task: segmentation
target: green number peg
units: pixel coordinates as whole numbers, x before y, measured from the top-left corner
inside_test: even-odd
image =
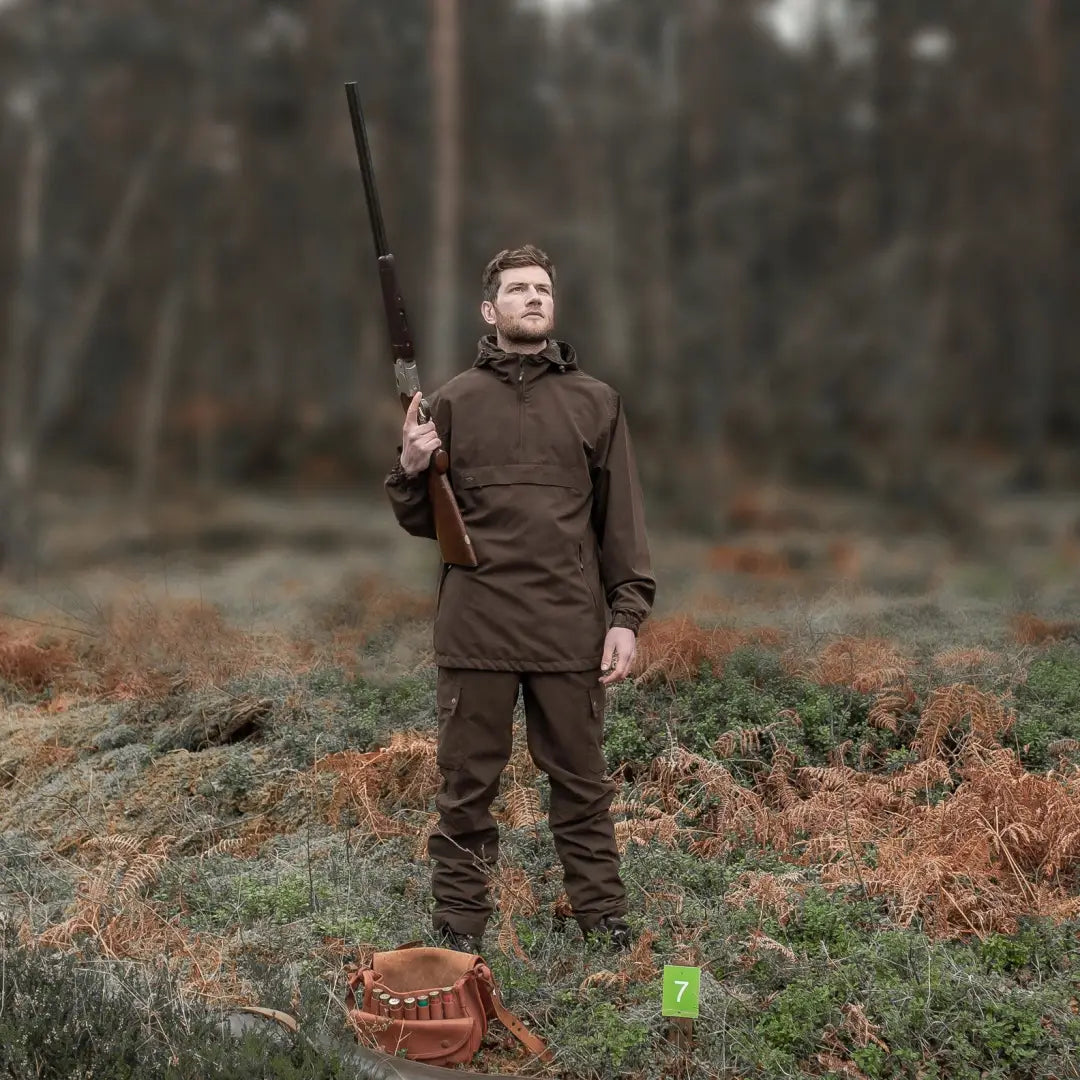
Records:
[[[673,1017],[698,1018],[699,1014],[700,984],[701,969],[696,967],[665,965],[663,975],[662,1015]]]

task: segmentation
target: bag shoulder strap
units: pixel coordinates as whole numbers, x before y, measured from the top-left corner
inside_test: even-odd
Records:
[[[497,991],[492,994],[492,1001],[496,1014],[505,1027],[533,1054],[543,1061],[548,1062],[552,1060],[553,1056],[543,1040],[531,1032],[517,1016],[505,1008],[499,999]]]
[[[479,982],[489,999],[495,1014],[504,1026],[525,1046],[528,1051],[544,1062],[553,1060],[553,1054],[548,1050],[545,1042],[527,1028],[522,1020],[503,1005],[491,972],[487,965],[481,962],[476,967]]]
[[[258,1006],[246,1005],[236,1006],[234,1011],[258,1016],[274,1021],[294,1034],[299,1033],[299,1023],[294,1017],[279,1010]]]

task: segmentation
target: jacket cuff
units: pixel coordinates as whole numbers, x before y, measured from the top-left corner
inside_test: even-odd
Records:
[[[618,627],[630,629],[636,634],[642,621],[641,617],[627,611],[615,611],[612,616],[611,623],[612,628]]]
[[[391,486],[406,488],[417,487],[424,479],[424,472],[411,476],[403,468],[398,459],[387,476],[385,483]]]

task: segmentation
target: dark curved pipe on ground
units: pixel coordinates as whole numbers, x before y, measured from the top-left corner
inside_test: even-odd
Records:
[[[315,1049],[324,1053],[334,1052],[356,1069],[355,1080],[444,1080],[448,1076],[470,1080],[521,1080],[519,1074],[478,1073],[455,1068],[451,1069],[395,1057],[343,1040],[336,1040],[326,1037],[316,1043],[302,1032],[293,1016],[277,1010],[251,1006],[238,1009],[229,1014],[229,1029],[232,1034],[239,1035],[257,1024],[256,1018],[273,1021],[305,1041]]]

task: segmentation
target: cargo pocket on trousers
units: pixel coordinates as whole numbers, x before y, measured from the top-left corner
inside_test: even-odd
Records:
[[[461,686],[457,681],[441,680],[437,686],[436,695],[438,730],[436,762],[440,769],[453,770],[460,768],[463,760],[463,748],[464,740],[460,722]]]

